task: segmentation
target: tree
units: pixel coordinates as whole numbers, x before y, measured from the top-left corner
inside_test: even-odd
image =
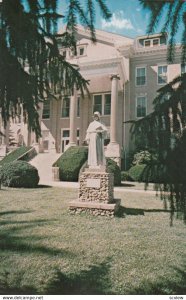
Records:
[[[133,135],[143,139],[148,149],[153,149],[157,156],[157,160],[151,161],[147,166],[144,171],[143,177],[148,185],[150,174],[157,178],[156,189],[160,190],[162,198],[166,201],[168,199],[170,204],[171,212],[171,225],[174,213],[177,212],[177,216],[181,217],[186,223],[186,72],[160,89],[158,91],[158,95],[154,100],[154,111],[150,114],[140,120],[134,121],[131,128]],[[175,42],[175,35],[183,26],[182,39],[182,52],[181,61],[184,65],[186,61],[186,1],[178,0],[151,1],[147,0],[139,0],[144,7],[150,11],[151,15],[150,21],[147,32],[152,34],[157,26],[163,13],[166,14],[162,32],[170,28],[170,37],[168,51],[168,61],[173,62],[176,49]]]
[[[22,104],[25,120],[28,123],[29,129],[35,131],[37,138],[40,134],[38,111],[39,102],[50,95],[55,98],[58,95],[68,93],[72,94],[74,86],[81,91],[82,95],[87,88],[88,82],[83,78],[78,70],[77,66],[69,64],[59,52],[57,39],[60,37],[61,46],[65,48],[72,48],[76,53],[76,43],[77,23],[84,25],[90,32],[92,40],[96,40],[94,27],[95,19],[95,1],[98,4],[104,18],[108,19],[111,15],[106,5],[104,0],[87,0],[85,8],[79,0],[68,0],[68,7],[67,14],[64,16],[58,13],[57,6],[61,0],[2,0],[0,4],[0,89],[0,109],[2,118],[5,126],[10,117],[15,118],[19,113],[19,106]],[[66,31],[59,36],[57,32],[58,21],[64,17],[66,24]]]
[[[182,32],[181,33],[182,62],[184,63],[186,60],[186,2],[183,0],[162,0],[158,1],[144,0],[139,0],[143,8],[148,10],[150,13],[150,20],[147,29],[147,34],[153,33],[158,26],[164,16],[164,23],[161,30],[163,32],[169,32],[169,37],[170,37],[169,41],[168,54],[168,61],[171,62],[174,60],[175,48],[176,43],[175,38],[178,31]]]

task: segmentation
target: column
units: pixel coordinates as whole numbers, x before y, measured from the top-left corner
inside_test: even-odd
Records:
[[[71,95],[70,106],[70,139],[69,146],[76,146],[77,142],[77,135],[76,120],[77,104],[77,91],[74,87],[74,91],[72,97]]]
[[[39,116],[39,122],[41,133],[42,134],[41,126],[43,111],[43,105],[44,107],[43,101],[40,101],[39,104],[38,112]],[[39,153],[43,153],[44,151],[43,145],[43,141],[42,136],[38,138],[38,142],[35,144],[39,147],[37,147],[37,152]]]
[[[6,135],[5,139],[5,143],[7,147],[9,146],[9,142],[10,130],[10,122],[8,119],[5,129],[5,135]]]
[[[117,122],[118,118],[117,114],[118,102],[118,81],[120,78],[118,74],[114,74],[110,76],[111,80],[111,108],[110,127],[110,142],[107,147],[105,152],[105,156],[112,159],[117,163],[120,168],[121,165],[121,159],[120,146],[117,140]]]
[[[117,134],[116,136],[117,130],[117,115],[118,97],[118,80],[121,78],[117,75],[119,74],[115,74],[111,75],[112,84],[111,85],[111,110],[110,127],[110,143],[114,144],[117,143]]]

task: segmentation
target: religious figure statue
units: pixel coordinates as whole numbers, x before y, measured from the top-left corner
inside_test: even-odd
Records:
[[[87,131],[85,140],[87,141],[89,147],[88,152],[88,166],[91,168],[99,168],[100,166],[104,166],[106,165],[106,161],[104,153],[104,140],[107,136],[107,129],[105,125],[100,122],[100,113],[98,112],[94,112],[93,116],[94,120],[89,125]]]

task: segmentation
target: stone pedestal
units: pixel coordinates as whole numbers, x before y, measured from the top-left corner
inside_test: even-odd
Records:
[[[92,213],[94,215],[101,215],[114,216],[119,208],[120,203],[120,199],[114,199],[114,178],[112,173],[107,172],[106,167],[95,169],[90,168],[86,168],[84,172],[80,175],[79,184],[78,200],[70,202],[70,210],[75,213],[79,213],[84,211]]]

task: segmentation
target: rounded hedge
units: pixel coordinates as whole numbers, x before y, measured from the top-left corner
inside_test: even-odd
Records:
[[[121,171],[119,167],[116,162],[109,158],[106,159],[107,163],[107,168],[108,172],[115,174],[114,175],[114,185],[116,186],[120,186],[121,184]]]
[[[4,186],[13,187],[35,188],[38,184],[39,180],[38,170],[33,166],[26,162],[22,161],[16,161],[9,163],[5,164],[1,167],[0,172],[1,181]]]
[[[130,168],[128,172],[130,177],[135,181],[142,182],[158,183],[162,183],[167,181],[167,176],[168,176],[165,168],[161,165],[156,164],[152,165],[140,164],[142,165],[136,165]]]
[[[127,171],[121,171],[121,180],[124,181],[133,181],[133,179],[132,179]]]
[[[143,173],[146,166],[145,164],[139,164],[141,165],[136,165],[130,168],[128,172],[129,176],[133,179],[131,180],[138,181],[142,181],[143,183]]]
[[[83,165],[86,161],[88,157],[88,151],[87,147],[83,147],[73,146],[75,147],[71,147],[65,151],[65,152],[57,161],[53,166],[55,167],[59,167],[59,172],[60,180],[63,181],[70,181],[74,182],[78,181],[78,178],[80,170]]]

